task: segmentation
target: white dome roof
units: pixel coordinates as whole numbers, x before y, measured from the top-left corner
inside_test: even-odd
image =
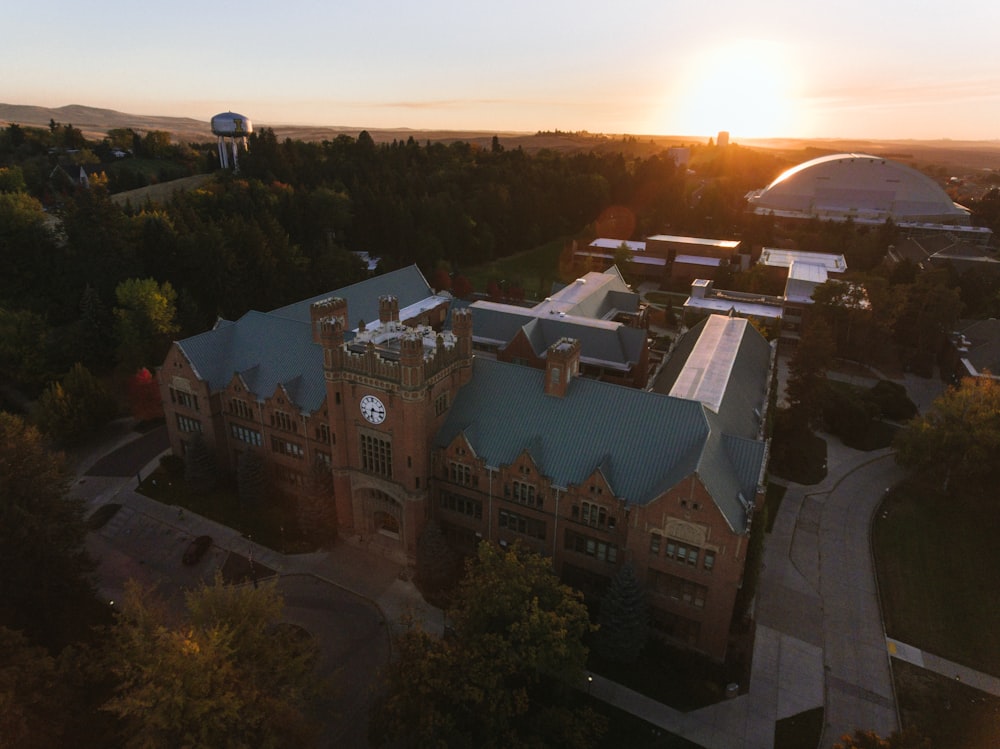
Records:
[[[862,221],[882,222],[889,218],[899,222],[918,222],[969,224],[969,211],[953,202],[941,187],[930,178],[911,167],[879,157],[865,154],[835,154],[814,159],[787,170],[767,187],[749,195],[748,200],[756,213],[773,213],[777,215],[811,217],[843,220],[849,217]]]

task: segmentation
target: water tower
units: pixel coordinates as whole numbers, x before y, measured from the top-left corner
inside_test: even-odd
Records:
[[[243,115],[232,112],[225,112],[212,117],[211,124],[213,134],[218,136],[218,149],[221,167],[227,170],[230,166],[229,155],[226,145],[231,145],[232,159],[232,164],[235,171],[239,172],[238,153],[241,146],[245,151],[248,147],[247,138],[253,131],[252,122]]]

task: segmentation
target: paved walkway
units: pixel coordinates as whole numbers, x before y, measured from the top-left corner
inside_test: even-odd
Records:
[[[991,675],[980,672],[919,649],[915,647],[887,637],[886,644],[888,653],[891,657],[899,659],[949,678],[953,678],[983,692],[1000,697],[1000,679]]]

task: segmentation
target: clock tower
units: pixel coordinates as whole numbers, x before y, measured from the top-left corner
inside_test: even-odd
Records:
[[[402,561],[414,562],[417,540],[429,514],[428,493],[431,443],[459,389],[472,376],[471,313],[466,310],[452,311],[453,330],[443,332],[413,320],[401,321],[397,298],[387,295],[379,300],[379,323],[360,323],[356,331],[347,330],[348,311],[345,299],[332,298],[313,304],[312,313],[315,340],[323,346],[327,401],[330,420],[333,477],[338,526],[342,536]]]

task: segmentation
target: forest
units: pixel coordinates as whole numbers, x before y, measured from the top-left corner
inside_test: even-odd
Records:
[[[489,147],[463,142],[398,141],[377,144],[367,132],[320,142],[280,141],[267,127],[252,134],[239,174],[218,170],[215,143],[173,144],[168,133],[112,129],[100,143],[86,140],[77,128],[52,121],[48,129],[12,125],[0,130],[0,247],[6,272],[0,276],[0,405],[20,411],[76,368],[77,380],[89,373],[119,385],[138,368],[156,368],[171,340],[207,330],[218,318],[235,319],[250,309],[266,310],[355,282],[368,272],[353,251],[380,258],[380,272],[416,263],[437,288],[462,278],[463,270],[556,241],[588,241],[597,236],[636,240],[657,232],[743,240],[751,250],[779,241],[810,250],[844,253],[853,272],[876,272],[896,234],[891,224],[873,229],[818,221],[792,230],[776,227],[772,218],[746,214],[744,194],[770,181],[793,163],[771,152],[738,146],[692,145],[689,162],[679,167],[667,151],[648,155],[606,149],[566,152],[505,149],[497,137]],[[201,185],[158,202],[123,200],[120,192],[195,174],[207,175]],[[974,207],[987,224],[998,221],[1000,198],[987,197]],[[999,301],[967,278],[965,284],[985,313]],[[755,288],[752,276],[730,279],[733,288]],[[951,278],[946,283],[961,290],[963,279]],[[467,283],[455,283],[452,290],[470,291]]]

